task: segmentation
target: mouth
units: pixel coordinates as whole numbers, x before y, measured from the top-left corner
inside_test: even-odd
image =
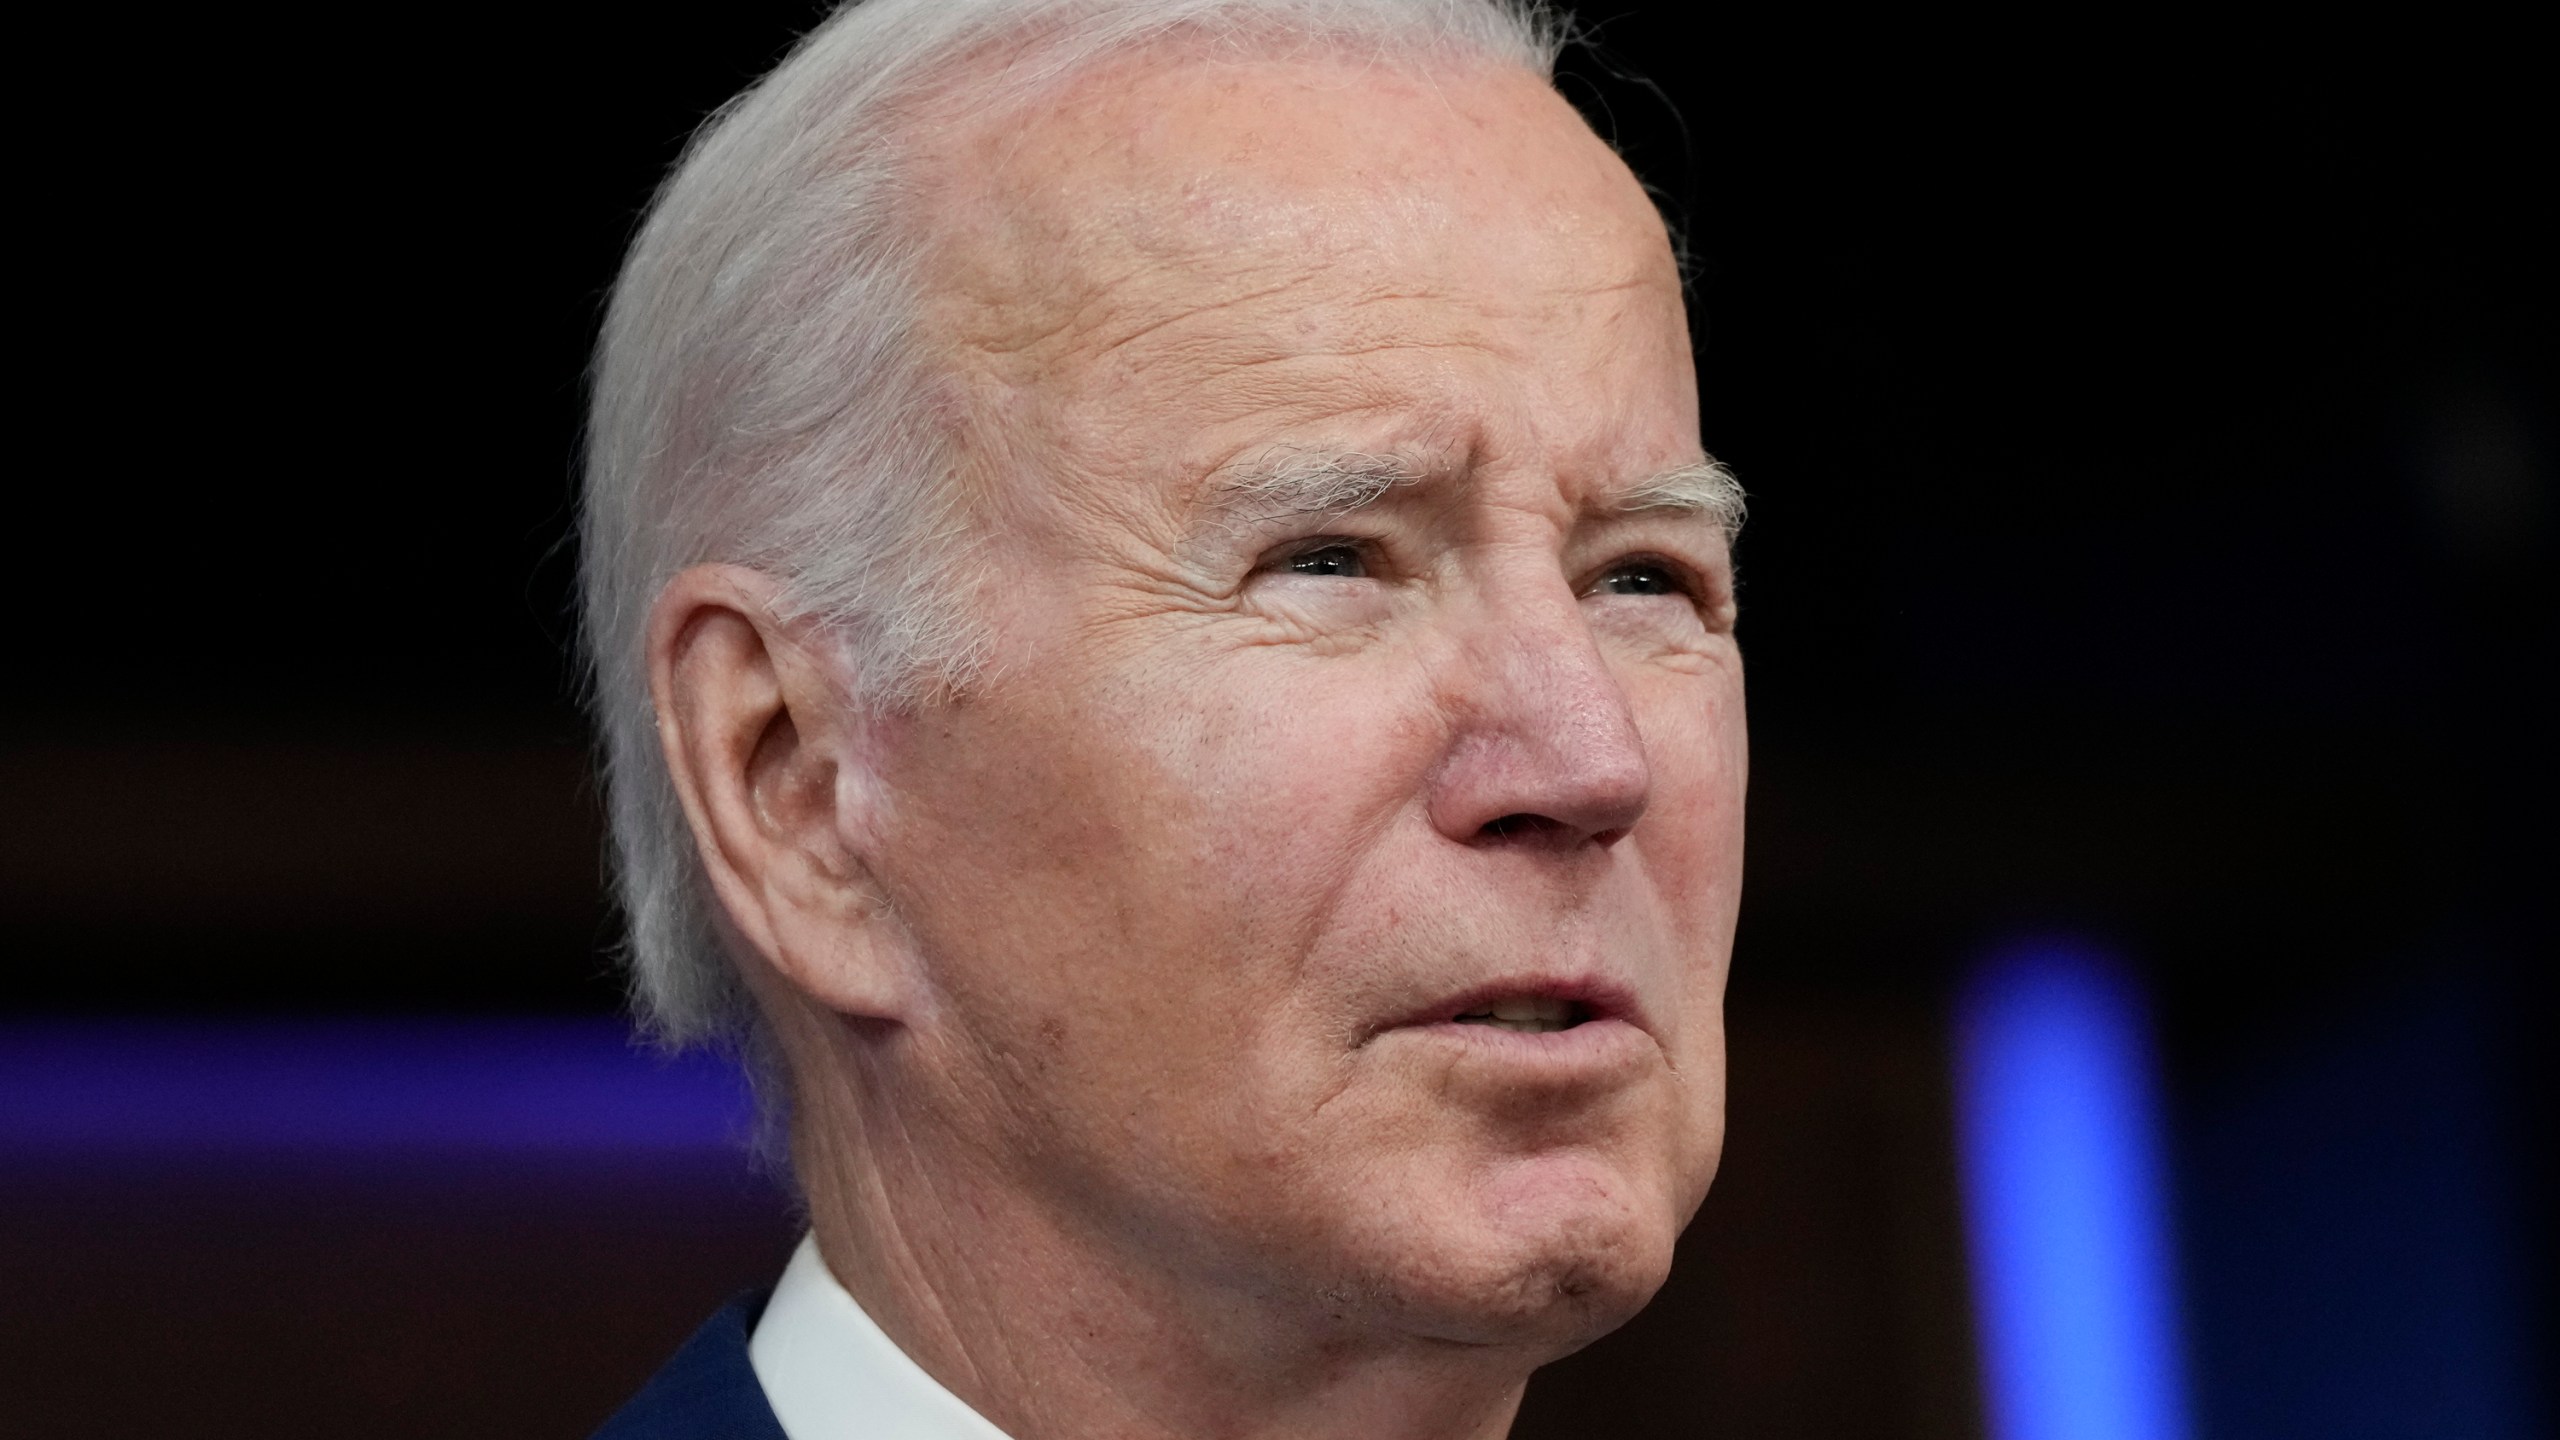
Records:
[[[1381,1029],[1437,1031],[1466,1030],[1540,1036],[1643,1027],[1633,995],[1614,983],[1589,978],[1524,977],[1476,986],[1410,1013]]]
[[[1452,1024],[1483,1025],[1520,1033],[1547,1033],[1571,1029],[1595,1018],[1591,1007],[1580,1001],[1552,995],[1513,995],[1500,997],[1461,1011],[1451,1017]]]
[[[1471,986],[1370,1032],[1360,1044],[1379,1043],[1398,1055],[1432,1055],[1434,1083],[1494,1087],[1477,1093],[1516,1099],[1524,1093],[1570,1093],[1588,1096],[1636,1082],[1656,1069],[1664,1054],[1633,990],[1613,980],[1595,975],[1531,975]]]

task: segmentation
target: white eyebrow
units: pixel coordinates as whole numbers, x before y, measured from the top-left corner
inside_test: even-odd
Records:
[[[1209,507],[1244,523],[1307,515],[1341,515],[1377,502],[1395,488],[1420,482],[1425,472],[1405,457],[1355,452],[1282,452],[1262,459],[1222,479]]]
[[[1738,535],[1746,517],[1746,495],[1738,480],[1722,463],[1711,458],[1652,476],[1617,497],[1616,508],[1620,513],[1671,512],[1711,517],[1719,524],[1729,545]]]
[[[1396,488],[1420,482],[1426,472],[1404,456],[1356,452],[1289,452],[1267,457],[1228,475],[1218,485],[1209,507],[1233,523],[1249,524],[1294,516],[1346,514],[1379,501]],[[1617,496],[1613,508],[1623,514],[1667,512],[1713,518],[1730,545],[1746,519],[1746,495],[1737,478],[1720,461],[1710,458],[1651,476]]]

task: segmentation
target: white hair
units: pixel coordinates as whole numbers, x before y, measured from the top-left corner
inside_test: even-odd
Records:
[[[905,119],[966,57],[1004,48],[998,106],[1133,46],[1192,35],[1247,54],[1314,43],[1349,43],[1417,62],[1440,56],[1509,64],[1551,77],[1560,26],[1536,0],[871,0],[838,8],[771,73],[706,121],[647,212],[610,300],[594,365],[582,519],[583,611],[634,995],[640,1017],[667,1041],[751,1036],[757,1019],[713,924],[713,900],[661,752],[644,651],[649,611],[665,583],[686,566],[713,561],[749,565],[777,581],[786,616],[817,622],[839,643],[855,704],[906,707],[962,685],[982,657],[960,578],[966,557],[949,420],[936,414],[917,330],[920,234],[908,207],[919,146]]]

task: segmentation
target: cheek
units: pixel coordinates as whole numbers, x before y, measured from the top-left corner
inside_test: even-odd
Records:
[[[1108,1111],[1206,1112],[1217,1092],[1246,1084],[1242,1068],[1268,1062],[1267,1031],[1295,1015],[1303,965],[1366,851],[1414,795],[1411,774],[1427,766],[1428,735],[1397,718],[1379,688],[1315,690],[1242,664],[1212,677],[1150,674],[1015,684],[918,745],[907,771],[918,786],[896,846],[904,878],[897,897],[958,1017],[985,1052],[1039,1057],[1050,1094],[1112,1092]]]
[[[1221,1034],[1236,1061],[1265,1041],[1302,1041],[1309,995],[1335,994],[1333,981],[1308,974],[1309,961],[1343,919],[1374,856],[1416,805],[1437,732],[1383,686],[1308,685],[1278,666],[1248,667],[1181,690],[1193,701],[1121,727],[1127,784],[1160,798],[1127,820],[1124,833],[1145,838],[1126,875],[1102,877],[1139,908],[1177,913],[1193,947],[1161,982],[1199,1007],[1233,1017]]]
[[[1677,850],[1686,864],[1662,876],[1691,890],[1701,885],[1728,888],[1737,881],[1749,763],[1740,670],[1727,654],[1698,674],[1655,674],[1631,689],[1654,788],[1642,827],[1658,850]]]
[[[1678,962],[1685,967],[1674,988],[1686,996],[1690,1023],[1708,1019],[1719,1005],[1736,916],[1742,877],[1748,759],[1738,670],[1721,666],[1704,675],[1668,677],[1639,699],[1639,714],[1653,780],[1653,793],[1636,833],[1648,883],[1662,905]]]

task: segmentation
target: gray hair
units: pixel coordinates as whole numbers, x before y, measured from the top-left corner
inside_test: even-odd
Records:
[[[757,1020],[714,924],[713,901],[661,750],[644,651],[649,611],[664,584],[686,566],[713,561],[748,565],[776,580],[787,618],[817,622],[840,648],[854,703],[894,710],[960,687],[983,658],[962,583],[967,556],[950,422],[936,414],[917,326],[921,236],[907,214],[917,147],[907,117],[966,57],[1007,46],[998,101],[1019,100],[1101,58],[1183,35],[1258,54],[1260,48],[1340,42],[1410,57],[1456,54],[1552,75],[1560,26],[1536,0],[873,0],[844,5],[805,37],[776,69],[705,122],[649,209],[611,296],[593,368],[582,521],[583,612],[634,996],[642,1020],[669,1042],[751,1036]]]

